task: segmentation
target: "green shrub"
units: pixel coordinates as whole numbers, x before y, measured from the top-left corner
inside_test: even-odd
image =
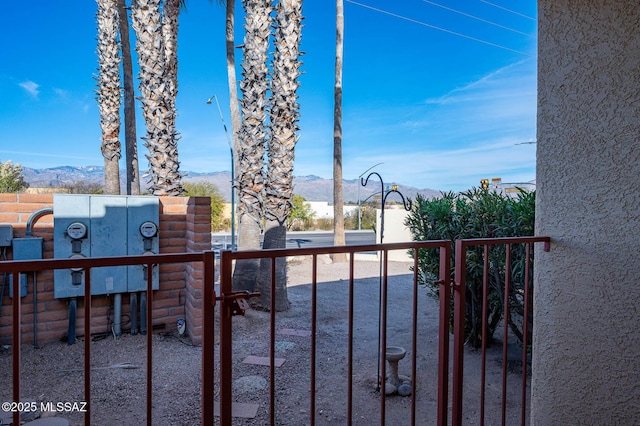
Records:
[[[5,162],[0,162],[0,193],[17,193],[29,187],[29,184],[25,181],[22,167],[18,164],[13,164],[10,160]]]
[[[292,205],[288,217],[287,215],[286,224],[287,230],[292,231],[302,231],[309,230],[313,224],[315,214],[310,205],[302,195],[294,194],[292,198]]]
[[[369,202],[361,205],[360,222],[360,229],[365,230],[376,230],[376,208],[379,203]],[[358,230],[358,209],[345,213],[344,224],[346,230]]]
[[[97,182],[90,182],[81,180],[69,183],[64,185],[63,188],[67,189],[71,194],[104,194],[104,188],[102,184]]]
[[[453,243],[457,239],[529,236],[534,234],[535,208],[535,193],[520,192],[515,198],[487,190],[474,188],[461,194],[443,193],[440,198],[426,199],[418,195],[413,208],[405,223],[411,231],[413,240],[452,240],[452,262],[450,266],[451,275],[454,280],[455,253]],[[475,347],[480,347],[482,340],[482,286],[484,250],[482,246],[470,246],[467,250],[465,338]],[[505,280],[505,246],[491,246],[488,259],[489,271],[488,314],[486,319],[488,328],[487,343],[491,343],[493,334],[503,317]],[[524,305],[525,249],[523,244],[512,245],[511,257],[509,307],[511,313],[508,322],[513,333],[522,341]],[[420,283],[426,286],[432,295],[438,296],[438,285],[434,284],[439,270],[439,253],[436,248],[419,251],[418,268],[418,278]],[[531,330],[531,316],[528,330]],[[532,284],[528,290],[532,293]]]
[[[231,220],[224,218],[224,209],[225,199],[217,187],[212,183],[205,181],[200,181],[198,182],[184,182],[183,187],[187,196],[203,196],[210,197],[211,201],[211,223],[212,231],[214,232],[231,229]]]

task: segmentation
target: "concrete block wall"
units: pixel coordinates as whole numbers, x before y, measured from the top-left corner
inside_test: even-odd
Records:
[[[153,315],[153,325],[168,331],[175,331],[178,318],[186,318],[187,332],[194,344],[201,343],[202,295],[203,264],[199,263],[185,264],[169,264],[160,266],[160,289],[154,292]],[[210,249],[210,201],[208,197],[160,197],[160,253],[180,253],[199,252]],[[21,327],[23,343],[32,343],[36,337],[38,344],[59,339],[66,335],[68,328],[68,299],[54,299],[53,271],[37,273],[35,299],[34,303],[33,273],[28,276],[28,295],[21,299],[22,321]],[[12,225],[14,238],[26,237],[26,224],[33,212],[53,205],[53,194],[0,194],[0,224]],[[113,320],[112,312],[113,296],[92,296],[91,333],[110,333],[109,325]],[[44,258],[53,258],[53,215],[44,215],[32,226],[32,236],[44,238]],[[7,283],[2,296],[0,307],[0,343],[5,344],[11,342],[11,300]],[[77,311],[76,332],[78,336],[84,335],[84,301],[79,297]],[[125,294],[123,298],[123,322],[122,327],[125,332],[129,330],[129,296]],[[12,251],[10,247],[7,251],[7,258],[12,260]],[[34,337],[34,327],[38,332]]]

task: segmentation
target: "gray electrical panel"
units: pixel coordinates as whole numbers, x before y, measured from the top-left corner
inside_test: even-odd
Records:
[[[0,247],[7,247],[11,246],[12,238],[13,235],[12,230],[12,226],[10,225],[0,225]]]
[[[43,259],[43,238],[35,237],[28,237],[26,238],[16,238],[12,240],[13,252],[13,260],[28,260]],[[27,274],[20,274],[20,296],[24,298],[27,294]],[[10,275],[10,297],[13,297],[13,275]]]
[[[90,234],[88,230],[90,219],[90,197],[82,195],[65,195],[55,194],[53,203],[54,215],[54,258],[75,258],[90,257]],[[84,279],[82,270],[68,270],[56,269],[54,273],[54,294],[56,298],[82,296],[84,292]]]
[[[129,255],[146,255],[159,253],[159,245],[158,232],[159,220],[150,218],[159,218],[159,206],[157,202],[155,204],[148,201],[149,197],[131,197],[128,199],[127,220],[127,247]],[[140,265],[133,265],[128,267],[127,292],[140,291],[145,291],[147,287],[147,275],[146,266]],[[153,276],[152,285],[153,289],[158,289],[159,277],[158,266],[153,267]]]
[[[127,201],[126,197],[102,196],[91,196],[90,201],[90,211],[89,232],[91,236],[90,257],[121,256],[127,256]],[[123,293],[127,291],[127,266],[122,266],[92,268],[91,284],[93,294],[104,294]]]
[[[159,223],[159,201],[157,197],[144,196],[73,195],[57,193],[54,197],[54,258],[142,255],[146,252],[158,253],[159,246],[157,232],[153,234],[144,227],[147,237],[142,235],[141,228],[143,224],[150,223],[157,227]],[[121,293],[146,289],[146,275],[142,266],[92,267],[91,285],[93,295]],[[82,270],[56,270],[54,277],[54,292],[56,298],[75,297],[84,295],[84,280]],[[157,271],[154,271],[153,289],[159,289]]]

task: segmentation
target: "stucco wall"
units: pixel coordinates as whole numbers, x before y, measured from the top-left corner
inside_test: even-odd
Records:
[[[637,0],[603,1],[539,0],[539,55],[537,155],[537,194],[536,233],[552,238],[551,253],[536,252],[535,322],[532,389],[532,425],[587,424],[636,424],[640,418],[640,200],[640,9]]]
[[[385,209],[385,215],[384,234],[383,243],[411,242],[412,238],[410,230],[403,224],[409,214],[405,209]],[[392,261],[413,261],[406,250],[395,250],[388,252],[388,259]],[[376,210],[377,216],[376,243],[380,243],[381,209]]]

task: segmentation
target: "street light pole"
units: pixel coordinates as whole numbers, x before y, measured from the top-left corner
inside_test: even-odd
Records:
[[[383,162],[379,163],[378,163],[364,171],[358,178],[359,183],[358,186],[358,230],[361,230],[361,210],[360,191],[360,182],[363,176],[368,172],[374,168],[384,163],[381,163]]]
[[[210,105],[214,99],[215,100],[220,116],[221,120],[229,146],[231,159],[231,249],[235,251],[235,181],[235,162],[234,155],[233,142],[231,138],[227,129],[221,109],[218,100],[217,96],[215,94],[205,102]]]

